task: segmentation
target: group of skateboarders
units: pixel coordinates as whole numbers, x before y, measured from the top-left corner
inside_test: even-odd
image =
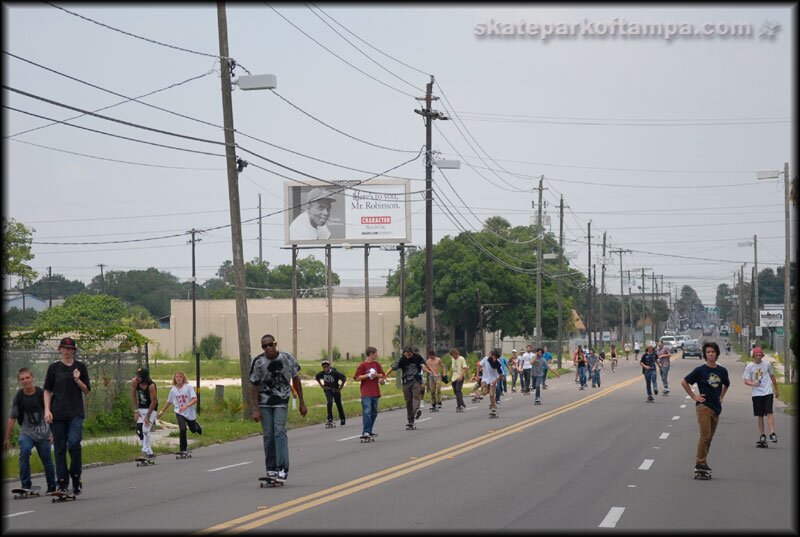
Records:
[[[19,476],[21,489],[14,489],[15,498],[38,496],[40,488],[32,485],[30,458],[35,448],[43,465],[48,494],[54,494],[53,502],[75,499],[82,492],[81,471],[81,443],[84,415],[83,396],[91,390],[88,372],[84,363],[74,358],[78,347],[73,338],[61,339],[58,348],[61,358],[48,367],[43,387],[35,386],[32,369],[22,367],[16,375],[21,387],[13,399],[4,437],[4,448],[9,450],[11,430],[19,423]],[[400,358],[385,373],[377,359],[377,349],[369,346],[353,377],[360,385],[362,408],[362,442],[372,442],[378,435],[373,429],[377,418],[380,387],[394,370],[400,373],[408,420],[406,429],[413,430],[422,413],[423,375],[427,375],[427,387],[431,394],[431,410],[441,410],[441,383],[452,380],[458,412],[465,408],[462,391],[469,367],[456,348],[450,350],[452,379],[448,380],[446,364],[431,350],[424,360],[415,347],[405,346]],[[263,486],[285,484],[289,469],[289,454],[286,427],[289,399],[294,391],[298,399],[301,416],[307,413],[299,375],[300,365],[290,353],[278,350],[274,336],[267,334],[260,340],[263,351],[251,361],[250,376],[254,406],[253,419],[261,422],[267,475],[261,479]],[[175,371],[166,406],[159,412],[155,385],[146,369],[141,368],[130,384],[137,435],[142,442],[142,453],[136,461],[146,464],[154,458],[150,433],[156,421],[172,404],[180,430],[180,458],[190,457],[185,430],[202,435],[202,428],[196,418],[197,395],[182,371]],[[727,369],[717,363],[721,351],[715,341],[703,344],[704,362],[681,380],[682,387],[695,402],[700,432],[696,453],[695,478],[710,479],[711,471],[707,463],[708,452],[722,411],[722,402],[730,385]],[[773,370],[760,347],[756,347],[743,375],[744,384],[752,388],[753,413],[758,418],[759,448],[768,446],[764,417],[770,430],[769,441],[777,443],[772,404],[779,393]],[[477,401],[489,394],[490,417],[497,417],[499,381],[507,375],[499,350],[494,350],[476,364],[476,374],[471,378],[479,383]],[[315,376],[327,395],[327,424],[332,424],[332,405],[336,403],[341,425],[346,423],[340,392],[348,379],[323,359],[323,370]],[[520,358],[513,353],[511,366],[521,372],[520,364],[531,363],[538,375],[533,378],[545,377],[548,370],[542,348],[533,353],[530,345]],[[665,358],[649,345],[641,360],[649,397],[658,358]],[[540,382],[534,381],[535,404],[540,404]],[[50,444],[54,446],[55,466],[50,455]],[[669,387],[662,371],[665,390]],[[697,394],[691,387],[697,385]]]

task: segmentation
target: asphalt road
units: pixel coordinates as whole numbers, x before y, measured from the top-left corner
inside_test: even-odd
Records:
[[[572,373],[550,381],[541,406],[533,406],[533,397],[509,393],[499,408],[500,418],[488,419],[488,398],[456,414],[454,400],[445,401],[443,412],[423,414],[416,431],[405,431],[405,410],[382,412],[376,421],[377,442],[360,444],[360,416],[348,420],[348,426],[326,429],[320,425],[289,431],[291,469],[286,487],[259,489],[257,478],[265,474],[261,438],[254,438],[195,450],[193,459],[181,460],[161,455],[155,466],[138,468],[132,463],[91,468],[84,471],[84,493],[74,502],[53,505],[48,497],[12,501],[10,490],[16,483],[4,484],[4,532],[153,531],[261,532],[390,531],[583,531],[752,532],[797,532],[794,446],[796,441],[795,419],[783,413],[779,402],[775,417],[779,443],[756,449],[757,428],[750,401],[750,389],[740,380],[744,365],[732,354],[719,362],[729,370],[732,382],[709,457],[713,480],[697,481],[691,477],[698,432],[693,403],[680,387],[680,379],[701,361],[680,359],[676,353],[670,373],[671,395],[646,404],[644,382],[637,362],[621,360],[617,373],[604,370],[601,388],[579,391]]]

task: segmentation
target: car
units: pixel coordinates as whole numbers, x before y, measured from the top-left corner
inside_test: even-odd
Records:
[[[695,324],[693,328],[699,330],[703,328],[702,324],[698,324],[700,323],[696,324]]]
[[[678,347],[683,348],[683,346],[687,340],[692,338],[687,334],[680,334],[676,336],[676,339]]]
[[[722,337],[728,337],[730,334],[729,327],[724,325],[720,327],[719,334]]]
[[[703,336],[711,336],[713,333],[713,329],[710,327],[705,327],[707,328],[703,328],[702,333]]]
[[[677,342],[675,336],[669,335],[664,335],[659,339],[665,344],[663,345],[673,353],[677,351]]]
[[[688,357],[697,357],[698,359],[702,359],[702,353],[700,347],[696,341],[692,342],[688,341],[684,343],[682,358],[684,359]]]

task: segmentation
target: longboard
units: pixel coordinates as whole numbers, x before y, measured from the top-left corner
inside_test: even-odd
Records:
[[[709,480],[711,479],[711,473],[705,470],[693,470],[694,474],[694,479]]]
[[[76,495],[68,492],[63,492],[57,491],[52,494],[52,503],[63,502],[68,501],[72,501],[76,499]]]
[[[283,487],[285,483],[270,477],[261,477],[257,479],[261,482],[259,484],[260,488],[272,487],[273,488],[279,486]]]
[[[155,465],[155,457],[151,458],[149,458],[145,456],[139,456],[135,459],[136,463],[136,466],[139,467],[153,465]]]
[[[14,499],[26,498],[35,497],[39,497],[41,488],[40,486],[33,486],[29,489],[21,488],[16,488],[11,490]]]
[[[185,452],[179,452],[175,453],[176,457],[176,459],[181,459],[192,458],[192,454],[190,450]]]

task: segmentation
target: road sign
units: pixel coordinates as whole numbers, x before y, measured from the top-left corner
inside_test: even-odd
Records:
[[[784,330],[783,327],[779,327],[775,328],[775,334],[781,336],[785,335],[784,334]]]

